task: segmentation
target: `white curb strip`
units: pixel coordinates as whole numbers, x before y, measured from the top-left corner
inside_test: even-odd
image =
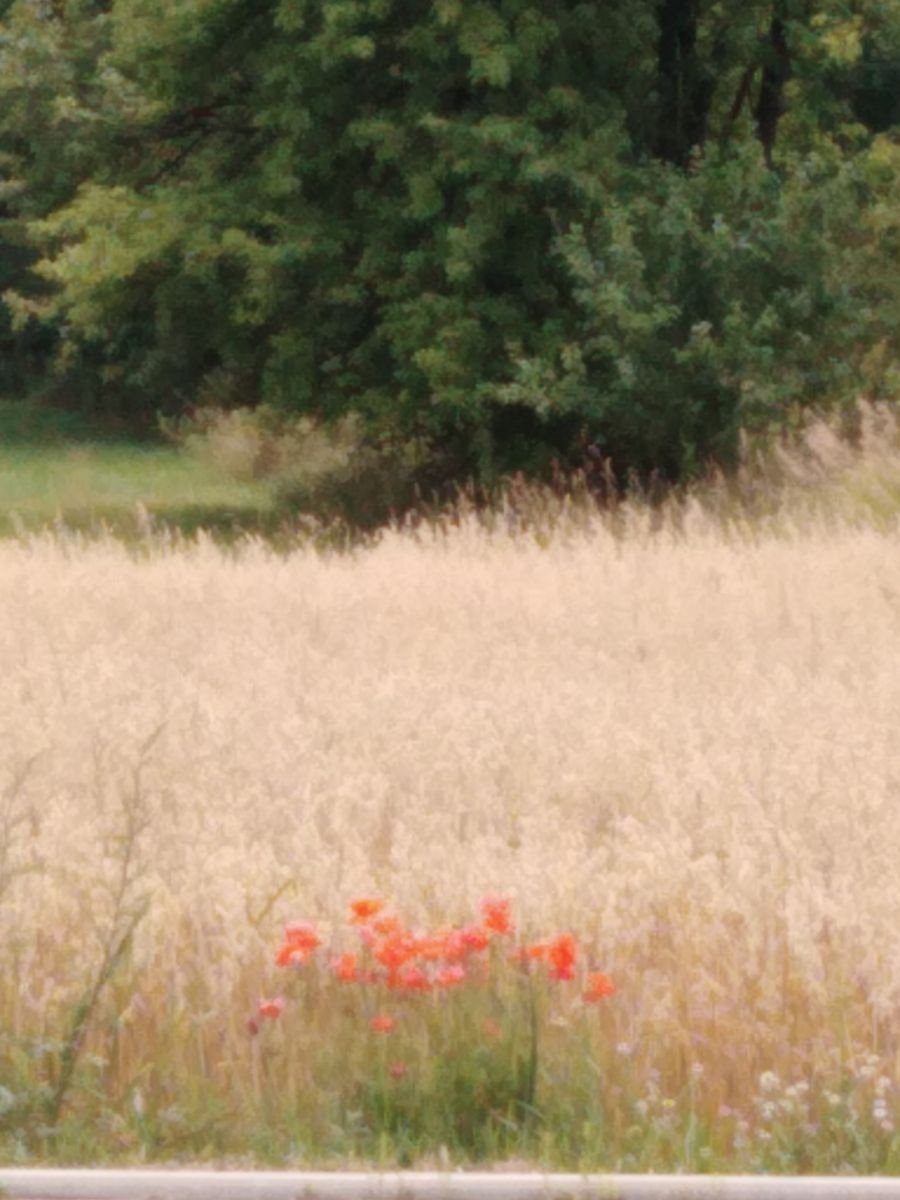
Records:
[[[900,1178],[646,1175],[592,1175],[520,1173],[343,1173],[174,1170],[10,1169],[0,1167],[0,1196],[13,1200],[900,1200]]]

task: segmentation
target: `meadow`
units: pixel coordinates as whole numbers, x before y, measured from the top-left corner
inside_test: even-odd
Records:
[[[898,894],[900,761],[900,535],[891,502],[896,452],[882,447],[830,488],[814,477],[775,503],[756,489],[755,513],[686,496],[660,513],[633,503],[604,516],[561,508],[541,522],[512,511],[393,529],[353,553],[279,552],[257,537],[224,548],[205,535],[85,538],[64,528],[0,541],[0,1158],[8,1163],[206,1161],[295,1165],[525,1163],[568,1169],[874,1172],[900,1171]],[[421,975],[403,980],[377,969],[381,950],[349,905],[382,900]],[[457,974],[442,981],[425,945],[470,937]]]

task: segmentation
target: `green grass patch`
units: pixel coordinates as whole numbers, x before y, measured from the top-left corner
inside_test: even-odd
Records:
[[[86,532],[99,532],[105,528],[126,535],[142,531],[149,517],[154,523],[172,525],[189,532],[202,527],[216,529],[255,529],[273,518],[275,505],[271,488],[258,481],[237,481],[215,466],[173,448],[124,443],[85,443],[65,445],[3,444],[0,448],[0,536],[60,525]]]

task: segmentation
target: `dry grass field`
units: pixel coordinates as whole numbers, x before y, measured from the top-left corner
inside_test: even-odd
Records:
[[[481,1155],[624,1169],[900,1170],[896,1084],[900,1077],[900,534],[892,521],[853,519],[834,510],[749,524],[688,505],[661,522],[637,511],[542,538],[468,521],[446,532],[393,532],[355,555],[275,554],[258,542],[228,553],[201,539],[178,546],[34,538],[0,545],[0,1150],[7,1161],[244,1157],[275,1162],[462,1161]],[[488,1043],[502,1042],[509,1066],[521,1028],[501,1032],[504,1014],[526,1011],[511,966],[493,995],[462,996],[441,1016],[434,996],[382,996],[399,1029],[379,1039],[364,1021],[369,1001],[329,978],[327,962],[285,975],[272,961],[286,921],[309,920],[340,950],[349,900],[384,896],[416,928],[469,920],[486,894],[509,897],[522,939],[569,930],[579,941],[578,973],[601,968],[616,982],[616,995],[588,1006],[577,983],[529,983],[534,1087],[520,1110]],[[425,1063],[441,1036],[445,1054],[467,1064],[450,1085]],[[285,995],[289,1003],[278,1020],[257,1019],[258,998]],[[479,1129],[460,1126],[454,1103],[479,1113]]]

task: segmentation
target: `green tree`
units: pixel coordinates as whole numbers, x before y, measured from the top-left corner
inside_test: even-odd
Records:
[[[34,316],[58,330],[58,359],[89,370],[120,406],[147,417],[204,399],[266,403],[328,420],[357,412],[374,443],[415,442],[429,483],[584,462],[586,454],[610,458],[616,471],[676,479],[734,454],[739,430],[786,423],[804,406],[845,404],[868,384],[889,392],[894,378],[897,232],[891,216],[899,173],[883,66],[900,59],[900,19],[888,0],[753,0],[605,0],[544,6],[520,0],[170,0],[168,4],[43,5],[17,0],[6,17],[7,30],[43,23],[35,36],[64,74],[25,84],[19,153],[27,185],[17,209],[39,254],[38,287],[9,298],[21,322]],[[0,94],[15,95],[9,62],[0,66]],[[56,156],[50,147],[61,124],[68,151]]]

